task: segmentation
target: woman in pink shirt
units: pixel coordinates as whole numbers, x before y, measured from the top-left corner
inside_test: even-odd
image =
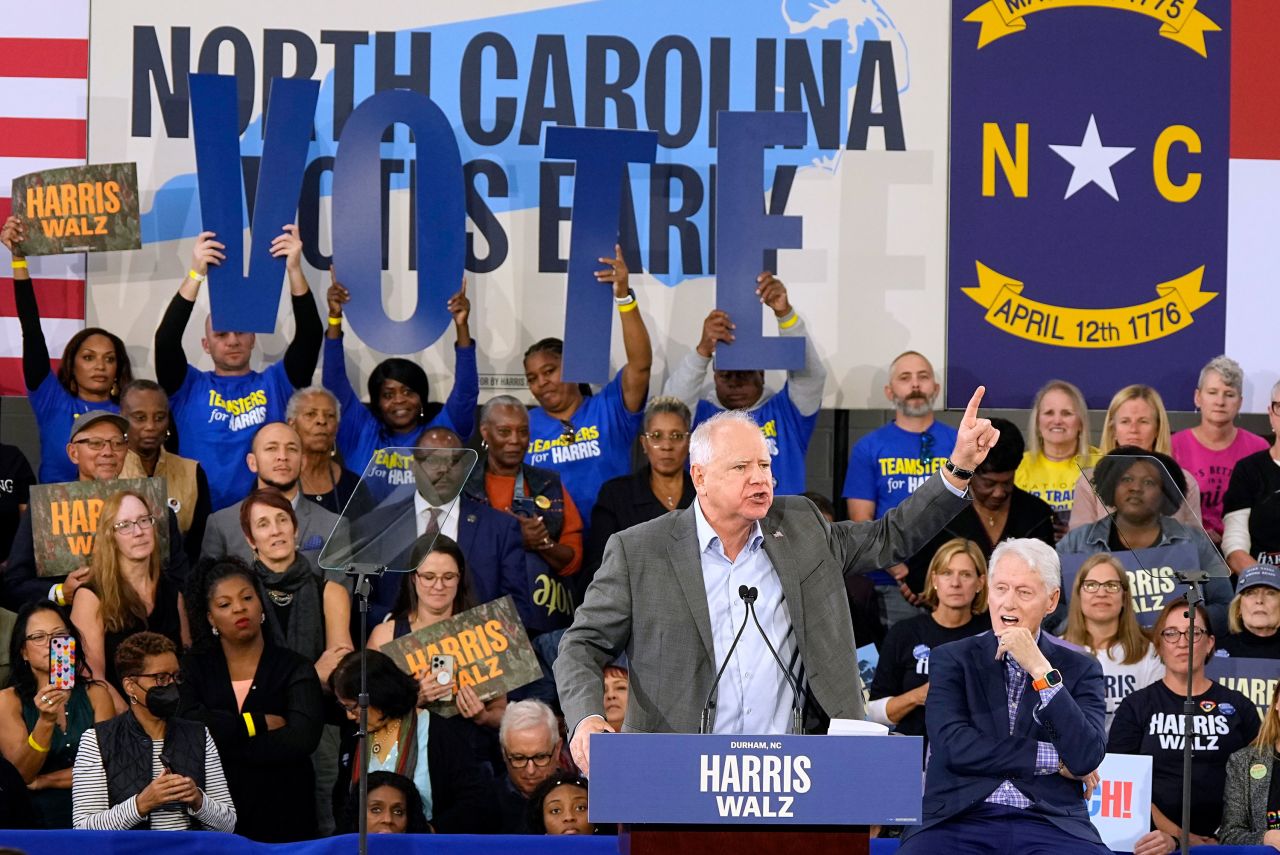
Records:
[[[1171,439],[1172,457],[1195,478],[1200,490],[1200,503],[1203,526],[1213,541],[1219,544],[1223,531],[1223,496],[1229,483],[1232,470],[1241,458],[1267,448],[1269,444],[1259,436],[1237,427],[1234,422],[1241,408],[1243,373],[1239,364],[1224,354],[1214,358],[1202,368],[1193,401],[1200,414],[1200,423],[1195,427],[1175,433]]]

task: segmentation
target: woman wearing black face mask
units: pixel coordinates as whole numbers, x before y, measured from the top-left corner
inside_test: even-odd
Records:
[[[215,745],[204,725],[172,717],[179,707],[180,670],[175,647],[166,636],[144,631],[125,639],[116,651],[115,662],[129,706],[127,711],[84,732],[74,768],[72,802],[74,827],[101,830],[210,830],[232,832],[237,819]]]

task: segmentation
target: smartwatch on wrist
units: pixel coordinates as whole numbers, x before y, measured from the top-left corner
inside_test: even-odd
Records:
[[[1057,669],[1051,669],[1040,679],[1032,681],[1032,688],[1039,692],[1049,688],[1062,684],[1062,677],[1060,673]]]

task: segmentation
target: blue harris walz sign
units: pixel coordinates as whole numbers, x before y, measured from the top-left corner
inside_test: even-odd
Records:
[[[590,819],[593,823],[866,825],[921,823],[923,740],[916,736],[784,736],[655,734],[598,734],[591,738],[591,780]]]
[[[1047,376],[1061,377],[1082,386],[1091,406],[1105,406],[1114,389],[1140,374],[1169,401],[1189,401],[1200,365],[1224,349],[1226,299],[1230,6],[1227,0],[958,0],[953,4],[948,319],[948,405],[964,406],[955,396],[981,382],[989,387],[988,405],[1025,408]]]

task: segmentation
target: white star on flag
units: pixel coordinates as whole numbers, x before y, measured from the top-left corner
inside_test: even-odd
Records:
[[[1119,201],[1110,168],[1134,151],[1134,147],[1105,146],[1101,144],[1095,117],[1091,114],[1081,145],[1049,145],[1053,151],[1073,166],[1073,172],[1064,199],[1069,198],[1090,183],[1096,184],[1113,199]]]

